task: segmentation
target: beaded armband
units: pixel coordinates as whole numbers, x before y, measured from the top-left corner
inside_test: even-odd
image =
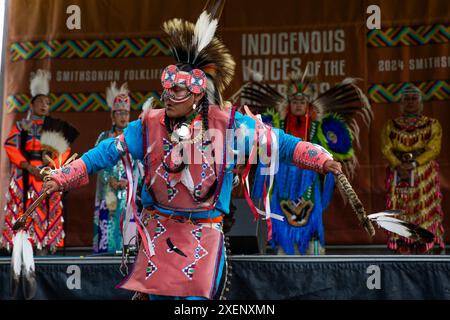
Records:
[[[332,155],[322,147],[318,145],[307,142],[299,142],[296,146],[293,156],[293,163],[297,166],[303,169],[313,170],[322,173],[324,163],[328,160],[333,160]]]
[[[88,174],[86,166],[82,159],[78,159],[65,166],[57,170],[53,170],[49,178],[57,183],[61,191],[68,191],[72,189],[78,188],[88,184],[89,182]]]

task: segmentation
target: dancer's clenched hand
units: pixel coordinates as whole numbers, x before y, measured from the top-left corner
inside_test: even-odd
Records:
[[[57,183],[55,181],[51,180],[47,181],[45,181],[43,187],[42,192],[46,192],[47,194],[51,194],[55,192],[59,191],[59,187]]]
[[[339,174],[342,173],[342,167],[341,163],[338,162],[333,160],[328,160],[324,163],[323,170],[326,173],[331,172],[335,174]]]

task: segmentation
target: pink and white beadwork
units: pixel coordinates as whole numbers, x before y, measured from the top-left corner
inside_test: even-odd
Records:
[[[86,166],[82,159],[77,159],[66,166],[52,172],[50,178],[57,183],[61,191],[68,191],[88,184],[89,182],[88,174]]]
[[[112,111],[130,111],[131,103],[131,102],[130,98],[128,94],[118,94],[114,99],[113,105],[112,107]]]
[[[207,79],[205,73],[199,69],[195,69],[189,72],[181,71],[174,65],[168,65],[164,70],[161,77],[161,81],[163,88],[167,90],[172,88],[176,85],[186,87],[191,92],[195,94],[200,94],[206,90],[207,83]]]
[[[302,142],[297,143],[293,156],[293,163],[297,166],[303,169],[314,170],[321,172],[323,171],[323,166],[327,160],[333,160],[332,156],[322,148],[320,146],[307,142]]]

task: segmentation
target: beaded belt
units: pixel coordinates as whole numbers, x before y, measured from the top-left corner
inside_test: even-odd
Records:
[[[213,218],[191,218],[183,216],[180,216],[162,213],[160,211],[152,209],[145,209],[146,213],[152,218],[162,217],[167,219],[171,219],[179,221],[192,221],[192,222],[197,224],[210,223],[221,223],[223,220],[223,215]]]

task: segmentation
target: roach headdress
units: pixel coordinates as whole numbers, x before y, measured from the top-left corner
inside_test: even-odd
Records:
[[[216,1],[210,0],[207,3],[202,13],[195,24],[181,19],[175,18],[167,21],[163,23],[163,30],[168,36],[167,40],[171,51],[178,64],[186,64],[191,65],[194,70],[202,70],[189,75],[177,76],[178,70],[172,67],[170,70],[164,71],[162,79],[164,89],[171,86],[182,83],[186,85],[191,92],[197,93],[202,92],[203,87],[206,92],[209,103],[222,106],[223,102],[222,98],[222,94],[224,90],[230,83],[234,74],[235,62],[229,51],[218,37],[215,35],[218,23],[225,1],[223,0]],[[202,77],[204,72],[205,79]]]

